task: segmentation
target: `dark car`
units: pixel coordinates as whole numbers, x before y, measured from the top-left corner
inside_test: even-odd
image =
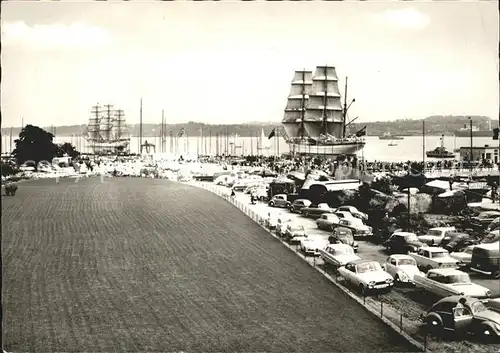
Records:
[[[496,279],[500,279],[500,245],[497,241],[496,243],[482,244],[478,245],[474,247],[471,260],[470,269],[475,272],[490,276]]]
[[[311,201],[310,201],[306,199],[295,199],[289,207],[289,211],[293,213],[295,212],[299,212],[300,214],[301,209],[305,207],[309,207],[311,205]]]
[[[446,235],[440,243],[440,247],[442,247],[450,252],[458,252],[462,250],[471,245],[475,245],[479,243],[479,241],[470,235],[466,233],[451,232]]]
[[[500,216],[500,212],[498,211],[483,211],[485,212],[481,212],[478,216],[474,217],[471,218],[471,221],[472,225],[478,228],[485,229],[496,219]]]
[[[455,333],[455,337],[464,337],[467,333],[478,335],[484,338],[491,338],[495,337],[497,340],[500,336],[500,313],[490,309],[486,306],[484,301],[476,298],[457,296],[448,296],[435,303],[426,315],[425,320],[428,329],[432,332],[441,334],[445,332]]]
[[[322,203],[315,205],[316,204],[311,204],[310,206],[302,208],[301,213],[304,217],[309,218],[319,218],[322,214],[327,213],[335,213],[336,209],[335,208],[331,208],[327,203]]]
[[[407,254],[411,252],[415,252],[425,244],[419,241],[417,235],[413,233],[407,232],[397,231],[392,234],[383,244],[388,252],[392,254]]]
[[[330,244],[335,244],[340,243],[345,244],[351,246],[354,250],[356,252],[358,251],[358,247],[359,247],[358,243],[355,241],[351,230],[347,228],[343,227],[336,227],[328,239]]]

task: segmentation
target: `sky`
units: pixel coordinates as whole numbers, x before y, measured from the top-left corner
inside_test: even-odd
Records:
[[[336,67],[341,88],[348,76],[348,99],[357,99],[348,112],[360,122],[421,118],[431,115],[483,115],[499,119],[498,7],[494,1],[468,3],[456,2],[169,2],[140,3],[128,2],[46,2],[10,1],[1,3],[2,59],[2,88],[1,92],[2,126],[21,126],[21,121],[39,126],[87,124],[92,104],[112,104],[124,110],[128,124],[138,124],[140,101],[143,97],[143,121],[160,123],[162,108],[168,123],[195,121],[216,124],[281,121],[289,92],[294,70],[328,64]]]

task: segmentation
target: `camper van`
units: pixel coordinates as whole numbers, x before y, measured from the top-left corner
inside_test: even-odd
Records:
[[[472,271],[480,273],[491,276],[496,279],[500,278],[500,242],[494,242],[496,243],[485,244],[481,244],[474,247],[471,260],[470,268]]]

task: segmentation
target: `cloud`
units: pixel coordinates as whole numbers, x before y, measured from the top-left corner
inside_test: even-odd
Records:
[[[394,28],[419,29],[425,28],[429,25],[430,21],[429,17],[414,9],[410,8],[407,8],[399,10],[388,10],[382,13],[375,16],[375,21]]]
[[[7,45],[21,45],[36,49],[67,48],[83,48],[105,46],[111,42],[111,37],[109,33],[103,29],[95,26],[91,26],[81,23],[75,23],[68,25],[57,24],[28,26],[25,22],[21,21],[6,23],[2,26],[2,44]]]

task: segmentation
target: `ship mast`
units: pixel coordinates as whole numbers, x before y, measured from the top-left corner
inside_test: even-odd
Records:
[[[108,142],[110,141],[111,125],[111,115],[113,106],[109,104],[108,104],[104,106],[106,110],[106,118],[105,122],[106,122],[105,136],[103,136],[103,137],[107,143]]]
[[[302,74],[302,92],[301,111],[301,115],[300,134],[300,139],[303,140],[304,138],[304,133],[305,127],[304,129],[305,109],[305,69],[303,69]]]
[[[119,109],[116,111],[117,125],[117,133],[116,140],[120,141],[121,137],[122,127],[121,125],[122,121],[123,116],[124,118],[124,114],[123,110]]]
[[[327,133],[327,66],[325,66],[324,71],[324,76],[325,74],[324,81],[324,90],[325,88],[324,97],[323,116],[323,132],[325,135],[326,137]]]
[[[342,138],[345,138],[346,130],[346,125],[347,107],[347,90],[348,78],[346,77],[345,85],[344,98],[343,114],[342,119]]]

